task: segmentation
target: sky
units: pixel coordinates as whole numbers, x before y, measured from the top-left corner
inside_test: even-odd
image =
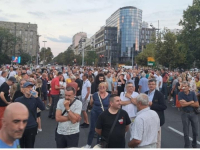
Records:
[[[192,5],[192,0],[0,0],[0,21],[19,22],[26,23],[30,22],[30,23],[38,25],[38,35],[41,35],[40,40],[40,47],[43,47],[44,45],[42,41],[47,41],[45,45],[46,47],[50,47],[52,51],[54,56],[57,56],[60,52],[64,52],[72,43],[72,38],[76,33],[81,32],[86,32],[88,38],[95,34],[100,28],[106,24],[106,20],[118,9],[122,7],[129,6],[133,6],[138,8],[142,10],[142,21],[145,21],[149,23],[150,26],[151,22],[155,27],[158,27],[158,19],[159,21],[159,28],[163,29],[165,26],[169,29],[182,29],[178,26],[178,22],[182,19],[183,11],[186,10],[189,5]]]

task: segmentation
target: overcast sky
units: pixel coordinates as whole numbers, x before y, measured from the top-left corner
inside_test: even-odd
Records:
[[[183,11],[190,5],[192,5],[192,0],[0,0],[0,21],[21,22],[26,23],[30,22],[38,25],[38,34],[41,35],[40,42],[41,48],[43,45],[42,41],[47,40],[46,46],[51,47],[54,56],[58,55],[61,52],[65,51],[72,42],[72,38],[75,33],[83,31],[87,33],[88,37],[90,37],[99,30],[101,26],[104,26],[107,18],[118,9],[125,6],[135,6],[143,11],[142,20],[153,24],[156,28],[158,25],[158,19],[160,22],[160,29],[166,27],[170,29],[179,28],[178,23],[182,17]]]

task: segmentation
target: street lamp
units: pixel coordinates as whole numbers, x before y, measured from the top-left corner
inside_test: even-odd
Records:
[[[43,62],[44,60],[43,65],[45,64],[45,51],[46,47],[45,49],[45,43],[48,41],[43,41],[44,43],[44,58]]]

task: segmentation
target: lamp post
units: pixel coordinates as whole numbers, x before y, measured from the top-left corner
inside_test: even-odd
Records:
[[[48,41],[43,41],[44,43],[44,58],[43,62],[44,60],[43,65],[45,64],[45,51],[46,47],[45,49],[45,43]]]
[[[38,48],[36,54],[37,52],[36,57],[36,62],[37,66],[39,62],[38,58],[39,60],[39,55],[38,57],[39,53],[39,47],[40,49],[39,42],[39,37],[42,35],[37,35],[38,39],[37,38],[38,42]]]
[[[159,19],[158,22],[158,28],[155,28],[152,23],[149,25],[153,28],[151,29],[158,30],[158,37],[159,35],[159,29],[160,31],[159,26]]]

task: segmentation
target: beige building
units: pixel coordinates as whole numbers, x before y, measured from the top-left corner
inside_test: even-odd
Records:
[[[72,49],[73,47],[74,51],[75,49],[79,44],[80,39],[82,38],[86,38],[87,36],[88,35],[84,32],[78,32],[80,33],[76,33],[73,37]],[[75,52],[75,53],[76,53],[77,52]]]
[[[12,52],[8,55],[13,55],[18,56],[20,55],[20,51],[22,51],[28,53],[33,56],[36,56],[36,54],[39,50],[39,36],[37,32],[37,24],[25,23],[12,22],[8,22],[0,21],[0,27],[3,28],[8,29],[10,33],[11,33],[15,36],[20,38],[21,40],[16,43],[15,48],[13,46],[13,49],[9,50]]]

